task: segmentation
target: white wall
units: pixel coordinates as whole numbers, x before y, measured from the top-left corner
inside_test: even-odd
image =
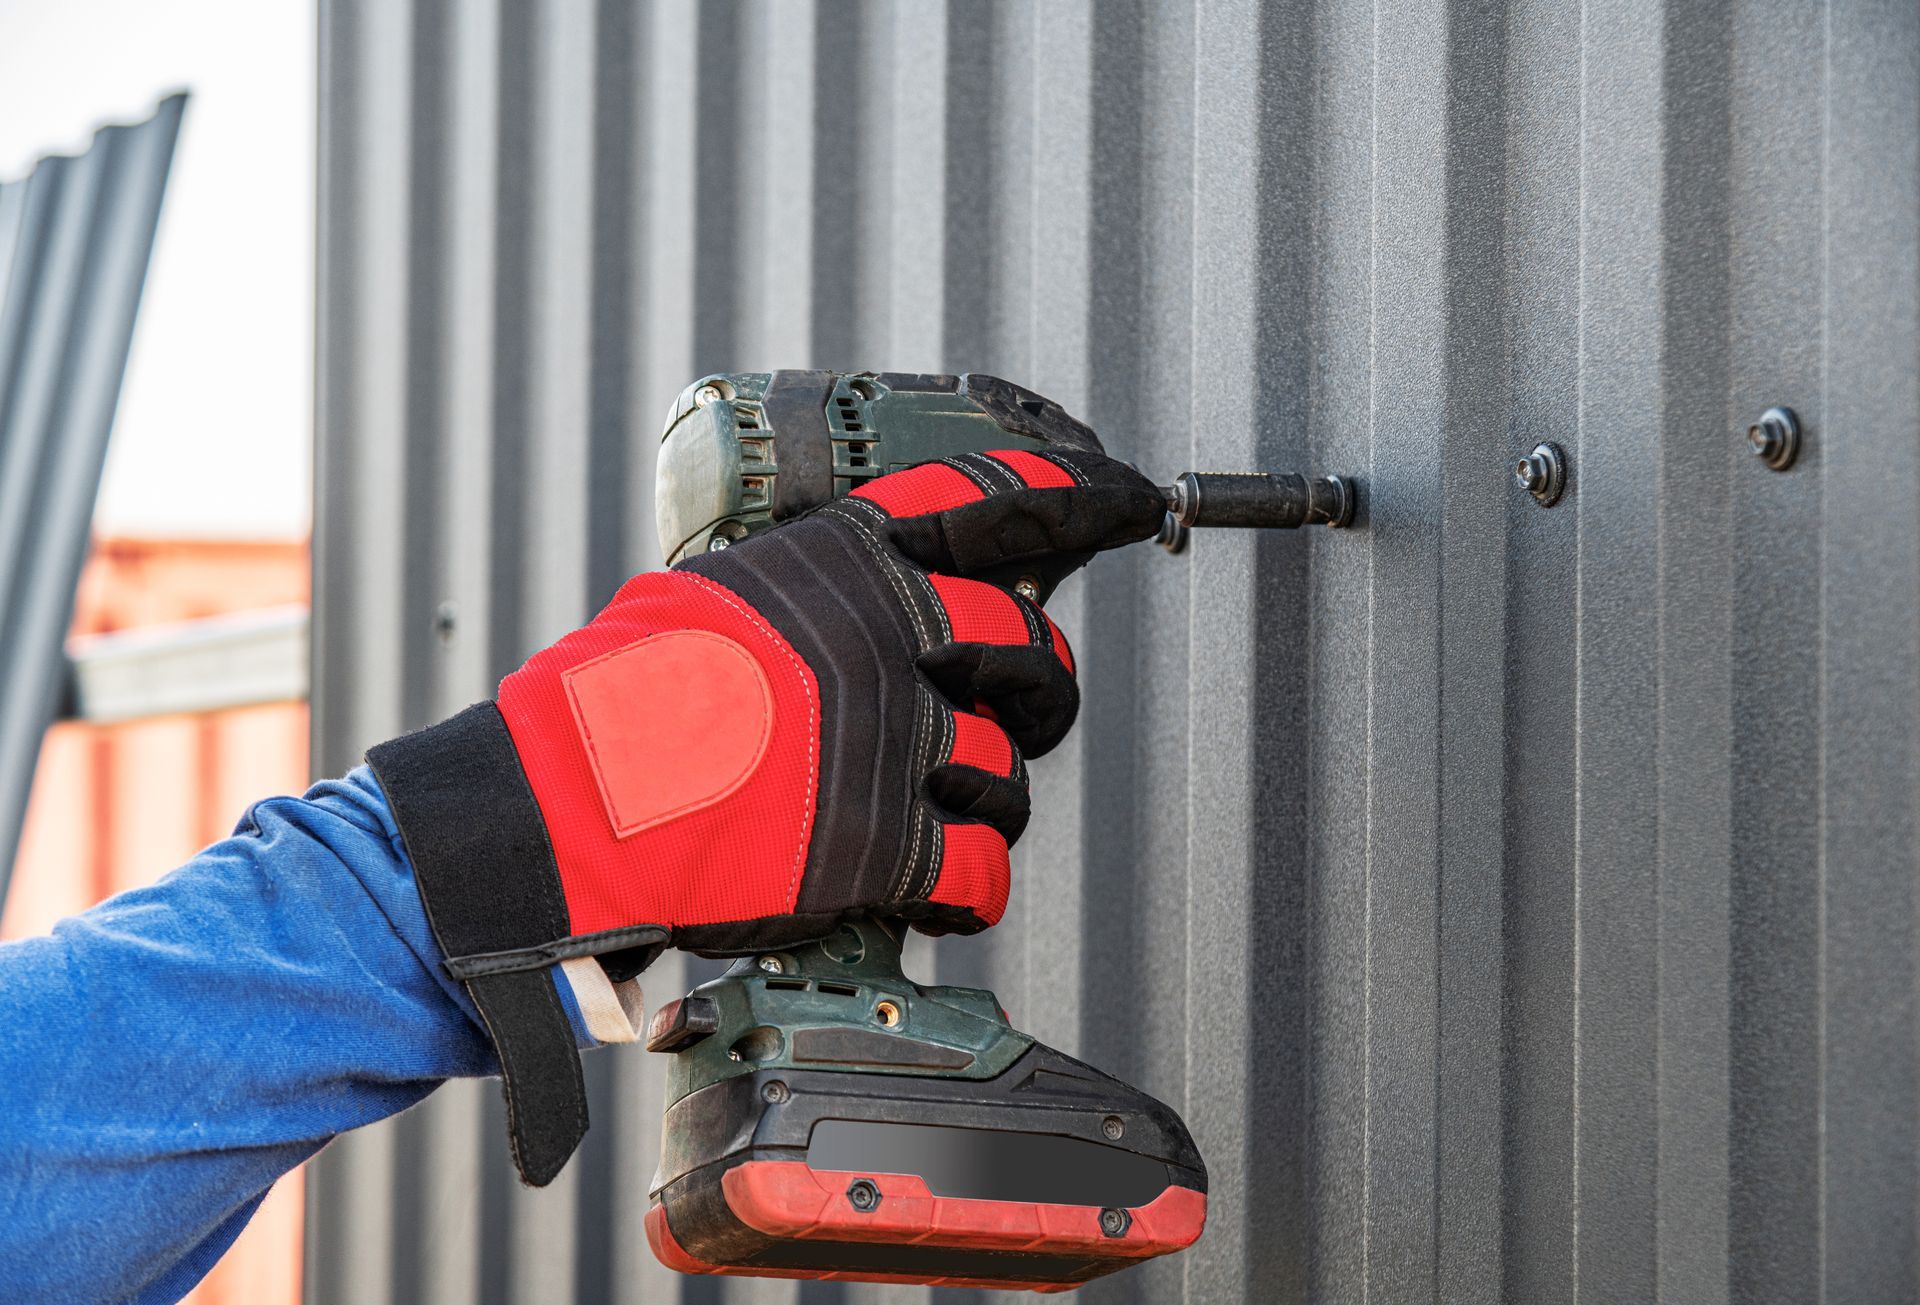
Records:
[[[20,177],[43,154],[83,149],[98,123],[143,119],[160,96],[183,87],[192,93],[170,183],[95,522],[101,534],[303,536],[310,521],[314,21],[310,4],[285,0],[0,0],[0,179]]]

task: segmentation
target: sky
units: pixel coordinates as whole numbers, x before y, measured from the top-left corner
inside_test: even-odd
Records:
[[[306,0],[0,0],[0,180],[20,178],[42,155],[83,150],[98,124],[143,120],[164,95],[185,87],[191,94],[168,188],[95,517],[96,534],[178,537],[296,537],[309,530],[311,481],[314,153],[314,13]]]

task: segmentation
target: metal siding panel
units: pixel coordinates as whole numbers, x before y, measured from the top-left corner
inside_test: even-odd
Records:
[[[948,33],[956,21],[955,7],[941,0],[919,5],[891,7],[890,56],[894,126],[891,155],[889,310],[891,337],[885,356],[902,371],[937,371],[943,360],[942,328],[945,315],[946,214],[949,191],[947,67],[953,49]],[[967,177],[954,178],[963,194],[968,188]],[[958,48],[967,46],[964,31]]]
[[[432,617],[440,657],[431,713],[443,719],[491,692],[488,638],[493,597],[488,552],[496,470],[490,436],[495,414],[492,389],[478,380],[490,374],[495,348],[492,306],[497,289],[495,224],[490,220],[500,164],[495,126],[499,114],[500,6],[493,0],[475,0],[451,6],[447,88],[450,104],[444,173],[449,200],[444,215],[445,269],[439,310],[446,316],[445,368],[441,376],[445,484],[434,554],[442,584]]]
[[[1370,817],[1374,553],[1317,540],[1312,571],[1311,780],[1308,797],[1310,1000],[1310,1184],[1312,1224],[1308,1299],[1360,1295],[1372,1231],[1369,1210],[1368,1013],[1367,959],[1371,865]],[[1308,309],[1315,331],[1309,383],[1312,442],[1319,466],[1353,468],[1366,484],[1358,522],[1371,530],[1373,503],[1372,227],[1375,133],[1371,127],[1375,55],[1372,6],[1352,0],[1330,0],[1316,13],[1315,198],[1311,215],[1313,280]]]
[[[1508,489],[1506,520],[1503,829],[1505,1022],[1501,1090],[1506,1154],[1502,1206],[1504,1296],[1512,1301],[1566,1301],[1572,1297],[1573,1196],[1574,790],[1575,724],[1571,705],[1578,600],[1573,582],[1576,515],[1571,503],[1543,511],[1529,496]],[[1508,17],[1508,168],[1505,211],[1508,411],[1491,424],[1482,460],[1501,454],[1509,464],[1546,438],[1571,448],[1578,421],[1581,17],[1573,7],[1544,2],[1515,4]]]
[[[1825,1300],[1896,1299],[1915,1295],[1916,1128],[1920,1127],[1915,1022],[1916,806],[1920,584],[1920,462],[1914,415],[1920,410],[1920,326],[1915,295],[1920,289],[1920,18],[1910,6],[1875,4],[1829,10],[1824,377],[1823,565],[1821,879],[1821,1289]]]
[[[1658,776],[1655,750],[1659,651],[1657,518],[1650,528],[1645,506],[1656,501],[1663,334],[1660,310],[1668,267],[1662,255],[1663,16],[1655,0],[1611,0],[1583,12],[1581,321],[1578,434],[1567,447],[1573,471],[1563,511],[1577,513],[1574,824],[1574,1290],[1578,1298],[1599,1301],[1652,1299],[1656,1289],[1657,950]]]
[[[1504,802],[1507,516],[1515,486],[1486,446],[1512,404],[1507,367],[1506,176],[1482,161],[1505,156],[1508,126],[1504,9],[1481,0],[1456,0],[1449,11],[1446,161],[1444,399],[1437,537],[1439,569],[1438,986],[1437,1192],[1442,1193],[1433,1292],[1439,1300],[1494,1299],[1500,1291],[1504,1259],[1500,1236],[1503,1186],[1502,1039],[1500,1026],[1484,1014],[1501,1006],[1505,960],[1500,821]]]
[[[1819,1292],[1820,871],[1818,811],[1821,673],[1822,441],[1814,435],[1793,474],[1775,476],[1745,456],[1732,472],[1733,575],[1729,1066],[1729,1296],[1736,1301],[1815,1300]],[[1824,429],[1821,320],[1824,312],[1823,203],[1775,203],[1781,193],[1820,194],[1823,184],[1825,117],[1766,92],[1763,72],[1784,57],[1803,63],[1811,100],[1826,99],[1827,60],[1805,55],[1826,45],[1821,10],[1744,5],[1736,7],[1732,115],[1743,128],[1731,141],[1732,212],[1730,419],[1735,430],[1777,402],[1791,405],[1813,433]]]
[[[89,527],[175,143],[187,99],[181,94],[163,101],[145,124],[104,127],[80,155],[42,159],[27,177],[0,186],[0,662],[7,670],[0,682],[0,895],[4,894],[44,733],[56,714],[65,674],[64,647],[74,596],[89,539]]]
[[[1184,633],[1193,670],[1188,682],[1187,790],[1183,802],[1189,813],[1183,983],[1191,1006],[1180,1055],[1191,1071],[1180,1108],[1209,1163],[1209,1200],[1231,1213],[1212,1222],[1205,1253],[1184,1258],[1182,1287],[1191,1299],[1230,1299],[1244,1275],[1251,1193],[1245,1154],[1246,1121],[1252,1113],[1247,1030],[1261,1022],[1253,988],[1253,920],[1246,908],[1254,872],[1252,840],[1259,768],[1248,705],[1255,701],[1260,667],[1255,636],[1261,604],[1258,541],[1249,533],[1194,538],[1186,565],[1190,608]],[[1195,466],[1258,466],[1255,429],[1271,428],[1270,414],[1258,413],[1263,387],[1248,382],[1258,374],[1261,304],[1268,286],[1246,269],[1259,267],[1259,209],[1263,180],[1259,147],[1262,46],[1258,10],[1250,5],[1204,2],[1196,6],[1195,42],[1222,53],[1209,70],[1230,92],[1196,100],[1194,115],[1194,212],[1191,326],[1194,354],[1209,361],[1189,400],[1191,443],[1186,455]]]
[[[1372,703],[1365,741],[1370,754],[1393,758],[1369,782],[1366,961],[1367,1169],[1367,1282],[1392,1300],[1429,1296],[1438,1255],[1439,920],[1442,757],[1436,704],[1443,707],[1441,528],[1444,522],[1442,456],[1432,432],[1445,430],[1447,113],[1447,13],[1437,6],[1377,12],[1375,17],[1373,106],[1375,133],[1372,264],[1372,435],[1369,526],[1373,555],[1371,658]]]
[[[1920,22],[1911,13],[1623,0],[1576,9],[1529,0],[1451,0],[1446,6],[1047,3],[494,0],[484,5],[323,3],[318,758],[334,770],[381,733],[457,708],[654,554],[651,451],[667,399],[708,369],[816,365],[1001,371],[1060,399],[1156,476],[1199,465],[1307,465],[1366,478],[1361,532],[1199,539],[1177,559],[1146,548],[1099,560],[1054,602],[1079,654],[1088,707],[1076,736],[1041,763],[1009,920],[987,936],[913,948],[926,977],[993,985],[1023,1025],[1182,1104],[1214,1167],[1212,1229],[1195,1253],[1087,1288],[1087,1301],[1903,1298],[1916,1291],[1914,925],[1920,357]],[[494,1085],[453,1084],[422,1112],[339,1143],[317,1167],[310,1228],[313,1300],[928,1302],[927,1291],[674,1277],[635,1235],[656,1153],[661,1075],[639,1051],[589,1058],[594,1130],[561,1195],[518,1193],[504,1160]],[[1739,446],[1744,424],[1782,401],[1800,411],[1809,443],[1790,474],[1769,473]],[[1542,438],[1568,448],[1573,489],[1549,511],[1513,486],[1510,465]],[[714,967],[670,956],[646,976],[657,1002]]]
[[[1728,1300],[1729,1129],[1728,1084],[1732,610],[1729,481],[1737,453],[1750,473],[1754,459],[1729,439],[1729,279],[1730,5],[1715,2],[1672,8],[1666,14],[1663,97],[1667,100],[1661,176],[1685,182],[1668,186],[1663,202],[1664,301],[1657,480],[1659,662],[1656,761],[1658,783],[1656,1048],[1658,1181],[1656,1244],[1658,1297],[1707,1304]]]

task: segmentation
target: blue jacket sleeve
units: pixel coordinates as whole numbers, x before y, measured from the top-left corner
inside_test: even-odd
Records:
[[[274,1182],[338,1133],[405,1110],[446,1078],[497,1073],[492,1047],[463,991],[446,976],[378,783],[363,769],[297,798],[274,798],[252,807],[236,833],[149,888],[128,892],[57,926],[51,935],[0,946],[0,1299],[173,1301],[190,1289],[229,1245]],[[566,983],[556,983],[582,1044],[590,1044]]]

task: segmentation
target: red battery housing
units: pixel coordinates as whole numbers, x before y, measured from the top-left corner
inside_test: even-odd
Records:
[[[683,1272],[1029,1290],[1057,1292],[1194,1244],[1205,1226],[1205,1169],[1179,1116],[1146,1094],[1038,1043],[1008,1070],[990,1081],[791,1068],[743,1075],[694,1091],[670,1107],[645,1231],[661,1263]]]

